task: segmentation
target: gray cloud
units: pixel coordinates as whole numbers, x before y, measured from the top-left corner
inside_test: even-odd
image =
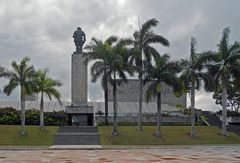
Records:
[[[140,0],[98,0],[84,1],[74,0],[70,1],[58,0],[38,0],[34,1],[28,0],[1,0],[0,5],[0,43],[0,53],[1,57],[0,64],[8,68],[12,60],[19,60],[24,56],[30,56],[36,68],[49,67],[50,73],[54,78],[62,80],[64,86],[60,89],[64,100],[70,100],[70,58],[71,54],[74,50],[74,45],[72,39],[72,33],[77,26],[81,26],[87,35],[88,42],[93,35],[103,40],[113,34],[123,37],[128,37],[132,36],[133,31],[138,28],[138,16],[142,24],[149,18],[155,17],[161,22],[155,31],[168,38],[171,44],[170,48],[157,47],[161,53],[169,53],[173,59],[186,58],[189,54],[189,42],[191,37],[194,36],[198,38],[198,51],[209,50],[215,50],[218,42],[220,38],[222,29],[227,26],[231,26],[232,31],[231,36],[231,42],[240,39],[239,28],[240,15],[238,7],[240,2],[233,0],[200,0],[196,1],[190,0],[160,0],[162,1],[150,0],[146,1]],[[211,101],[211,94],[206,94],[203,90],[197,93],[197,107],[205,109],[218,110],[212,99]],[[101,88],[98,83],[94,84],[89,84],[89,100],[103,100]],[[11,97],[0,96],[1,100],[14,99],[18,98],[18,92],[16,91]],[[5,82],[1,81],[1,87]]]

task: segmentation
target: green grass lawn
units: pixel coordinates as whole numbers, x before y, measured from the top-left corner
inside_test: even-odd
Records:
[[[230,133],[229,137],[224,137],[219,135],[220,131],[217,127],[197,126],[198,135],[199,136],[195,138],[191,138],[189,134],[188,134],[190,130],[190,126],[162,126],[162,130],[163,136],[161,137],[156,137],[152,135],[155,131],[155,126],[145,126],[144,131],[140,132],[136,130],[136,126],[119,126],[119,135],[114,137],[111,134],[112,126],[99,126],[98,131],[100,135],[100,140],[102,145],[180,145],[203,144],[240,144],[240,137],[233,133]]]
[[[27,134],[23,136],[19,134],[20,128],[21,130],[20,124],[19,126],[15,125],[0,125],[0,145],[14,145],[19,146],[17,145],[23,146],[21,145],[32,146],[47,146],[52,145],[54,137],[57,131],[58,127],[52,126],[47,126],[48,131],[41,131],[39,128],[39,126],[26,126],[27,132]]]

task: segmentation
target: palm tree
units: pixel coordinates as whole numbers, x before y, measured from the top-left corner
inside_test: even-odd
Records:
[[[204,87],[207,92],[213,88],[213,84],[211,76],[206,72],[204,72],[202,71],[203,65],[203,63],[201,59],[201,55],[200,54],[196,54],[196,43],[197,43],[195,38],[193,38],[191,39],[190,48],[190,56],[189,60],[183,60],[182,58],[182,68],[181,81],[182,79],[184,85],[187,90],[190,90],[191,108],[191,131],[190,133],[192,137],[193,137],[197,136],[197,132],[195,126],[195,89],[199,90],[200,89],[200,85],[202,80],[204,81]]]
[[[220,85],[222,89],[222,130],[221,134],[224,136],[227,136],[226,124],[227,110],[227,95],[228,97],[227,89],[232,80],[239,79],[240,69],[239,58],[240,60],[240,43],[236,42],[232,45],[229,45],[229,40],[230,28],[228,27],[223,30],[223,35],[218,46],[218,51],[216,52],[210,51],[205,53],[205,55],[204,60],[209,61],[207,65],[209,69],[209,73],[214,77],[215,84],[217,89]]]
[[[180,67],[178,62],[170,62],[169,59],[170,59],[169,55],[165,54],[163,56],[159,56],[156,60],[156,64],[155,66],[149,65],[147,68],[147,75],[145,79],[144,78],[144,83],[149,82],[150,82],[146,92],[146,99],[148,103],[150,101],[152,96],[157,96],[157,126],[155,135],[158,137],[162,135],[160,127],[161,117],[161,83],[164,83],[169,86],[173,87],[175,92],[181,88],[181,84],[177,76],[177,72],[181,71],[180,70]]]
[[[167,39],[160,35],[155,34],[152,30],[152,28],[157,26],[158,25],[158,21],[154,18],[147,21],[143,24],[141,26],[139,30],[134,32],[133,36],[134,38],[132,41],[133,46],[134,46],[132,50],[131,63],[134,63],[135,65],[136,70],[138,74],[139,84],[139,91],[140,89],[139,98],[139,111],[138,126],[138,130],[142,132],[142,101],[143,81],[143,62],[146,61],[151,64],[152,63],[152,59],[156,60],[156,58],[160,55],[157,51],[151,44],[157,43],[162,45],[165,46],[169,46],[169,43]]]
[[[9,83],[5,86],[3,91],[4,91],[5,94],[10,95],[14,89],[18,86],[20,86],[20,91],[21,111],[21,133],[23,136],[26,132],[25,125],[25,96],[32,93],[32,90],[33,78],[35,74],[35,71],[33,66],[31,65],[29,65],[30,60],[28,57],[24,57],[20,62],[19,64],[15,61],[12,62],[12,69],[11,71],[5,70],[2,75],[4,77],[8,79],[9,79]]]
[[[114,114],[113,127],[112,135],[114,136],[118,135],[117,124],[117,102],[118,104],[117,97],[117,85],[119,85],[123,82],[127,82],[126,78],[127,80],[126,72],[130,74],[131,75],[133,75],[133,72],[130,65],[129,66],[128,59],[129,55],[128,54],[128,50],[126,46],[130,43],[130,40],[124,39],[117,39],[117,41],[114,45],[110,46],[108,43],[106,46],[107,51],[103,61],[96,62],[95,67],[94,66],[91,68],[92,80],[96,81],[97,80],[101,77],[101,73],[107,77],[102,77],[102,83],[108,84],[109,83],[112,85],[113,89],[113,110]]]
[[[48,77],[47,72],[49,72],[45,69],[46,70],[38,70],[34,79],[34,90],[36,93],[40,93],[41,98],[40,103],[40,126],[41,130],[44,130],[44,94],[46,94],[49,98],[51,101],[52,97],[52,96],[56,98],[59,102],[61,105],[61,101],[60,99],[61,95],[59,91],[55,88],[58,87],[59,87],[63,84],[61,82],[57,80],[53,80],[52,78]]]
[[[115,36],[111,36],[105,41],[104,42],[93,37],[91,42],[85,47],[89,52],[83,54],[84,59],[85,57],[85,62],[86,64],[91,61],[96,61],[91,68],[91,72],[96,71],[94,70],[101,69],[101,71],[98,71],[98,74],[94,74],[92,73],[92,82],[96,82],[99,76],[101,76],[101,85],[104,91],[105,111],[105,123],[107,126],[108,122],[108,87],[107,80],[108,82],[107,67],[105,61],[106,63],[106,58],[110,52],[111,46],[116,42],[118,38]]]

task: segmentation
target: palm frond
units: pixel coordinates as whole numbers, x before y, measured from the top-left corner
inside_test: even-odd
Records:
[[[158,81],[151,81],[149,86],[147,87],[146,94],[145,98],[147,103],[150,102],[151,98],[156,96],[158,92],[157,87],[161,86],[160,85],[160,82]]]
[[[222,31],[223,35],[221,39],[219,45],[218,43],[219,51],[219,52],[222,58],[224,59],[228,58],[229,52],[228,54],[229,48],[229,44],[228,46],[229,42],[228,44],[229,40],[230,29],[231,28],[228,27],[224,28],[223,33]]]
[[[141,26],[140,33],[140,40],[143,40],[144,35],[150,30],[152,29],[150,28],[157,26],[159,22],[158,22],[156,18],[153,18],[147,21]]]
[[[102,41],[96,38],[97,37],[92,37],[91,41],[93,41],[91,42],[97,45],[98,44],[102,44]]]
[[[110,45],[111,47],[112,44],[117,42],[118,38],[118,36],[113,36],[115,35],[111,36],[108,38],[106,38],[108,39],[104,42]]]
[[[18,85],[19,84],[18,81],[17,81],[14,79],[10,79],[9,83],[5,86],[4,87],[3,91],[5,94],[9,96],[12,92]]]
[[[47,94],[50,98],[51,101],[51,96],[52,96],[58,100],[59,102],[60,103],[61,103],[61,99],[60,101],[61,96],[60,92],[55,88],[49,88],[46,92]]]
[[[94,63],[90,70],[92,78],[91,80],[92,82],[96,82],[103,74],[104,72],[104,68],[105,66],[103,62],[102,61],[98,61]]]
[[[147,40],[144,40],[143,45],[143,46],[155,43],[158,43],[166,47],[168,47],[170,44],[168,40],[164,37],[160,35],[155,35],[151,36],[145,39]]]
[[[239,76],[240,72],[240,63],[234,63],[229,66],[229,72],[230,70],[229,74],[230,72],[235,79],[240,78],[240,74]]]
[[[204,72],[198,72],[200,73],[197,73],[197,76],[201,79],[202,79],[204,83],[204,87],[205,91],[213,91],[215,86],[214,87],[214,82],[212,76],[209,76],[211,75],[207,72],[202,73]]]
[[[160,55],[156,49],[148,45],[142,50],[144,50],[144,54],[146,59],[147,59],[148,63],[152,63],[151,62],[152,57],[153,57],[155,61],[159,58]]]
[[[199,57],[198,64],[207,63],[215,63],[220,61],[220,56],[218,55],[219,54],[213,51],[206,51],[208,52],[204,52],[200,54],[199,53]]]

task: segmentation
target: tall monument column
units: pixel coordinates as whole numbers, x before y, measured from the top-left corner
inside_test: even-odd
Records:
[[[79,54],[75,53],[73,54],[72,55],[72,62],[71,87],[71,97],[72,103],[73,105],[77,105],[86,104],[88,100],[87,94],[88,90],[87,91],[88,86],[87,81],[88,81],[87,76],[88,78],[87,71],[87,66],[84,62],[84,59],[82,58],[82,54]]]
[[[70,106],[66,106],[65,111],[68,115],[68,123],[69,125],[78,126],[91,126],[95,123],[93,123],[94,119],[93,110],[93,106],[88,105],[88,75],[87,66],[82,55],[83,55],[82,49],[83,45],[86,41],[85,34],[81,29],[79,26],[76,31],[75,31],[73,35],[74,41],[76,47],[76,51],[72,54],[71,77],[71,104]]]

